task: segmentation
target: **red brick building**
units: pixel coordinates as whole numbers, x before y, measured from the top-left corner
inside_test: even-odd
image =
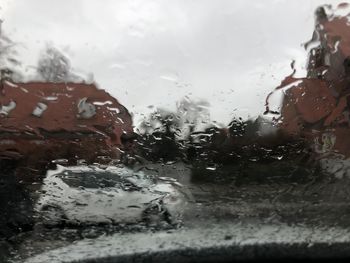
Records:
[[[132,119],[127,109],[108,93],[92,84],[60,83],[42,83],[38,82],[22,83],[14,83],[7,81],[3,81],[0,90],[0,157],[23,160],[27,163],[32,164],[44,163],[53,159],[61,159],[76,160],[83,159],[89,162],[99,161],[99,158],[105,157],[115,159],[119,159],[124,149],[123,138],[128,138],[133,134]]]
[[[328,154],[333,153],[340,154],[346,157],[350,157],[350,114],[349,110],[350,100],[350,23],[347,17],[328,17],[322,8],[318,10],[316,24],[312,44],[316,46],[309,51],[308,73],[306,78],[294,78],[291,76],[286,78],[277,89],[284,89],[284,97],[281,110],[281,116],[278,120],[279,127],[285,132],[293,136],[301,136],[306,138],[313,146],[316,152],[323,154]]]

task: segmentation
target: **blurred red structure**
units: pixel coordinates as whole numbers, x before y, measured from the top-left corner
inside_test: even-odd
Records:
[[[286,133],[292,136],[301,136],[307,139],[312,145],[315,151],[320,154],[339,153],[346,157],[350,157],[350,142],[349,138],[350,130],[349,108],[350,84],[350,25],[348,17],[328,16],[323,8],[319,8],[316,12],[316,25],[312,40],[306,46],[313,45],[309,53],[309,61],[307,67],[307,78],[294,78],[292,75],[286,78],[277,89],[284,89],[284,96],[281,111],[281,116],[277,121],[279,127]]]
[[[119,159],[124,150],[124,142],[131,138],[133,134],[132,119],[127,109],[114,98],[104,90],[99,89],[93,84],[59,83],[42,83],[38,82],[22,83],[13,83],[9,81],[3,81],[0,90],[0,159],[15,159],[23,161],[28,166],[40,166],[54,159],[66,159],[72,162],[83,159],[89,163],[97,161],[102,158]]]

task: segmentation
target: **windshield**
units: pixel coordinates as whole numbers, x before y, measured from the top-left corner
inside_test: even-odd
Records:
[[[349,24],[350,6],[342,1],[289,1],[285,0],[249,1],[102,1],[58,1],[30,0],[25,3],[10,1],[0,2],[0,188],[2,209],[0,213],[0,262],[109,262],[113,261],[188,262],[302,258],[318,259],[350,257],[348,226],[349,222],[350,132],[350,28]]]

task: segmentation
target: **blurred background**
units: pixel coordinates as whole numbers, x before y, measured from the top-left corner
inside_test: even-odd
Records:
[[[135,124],[156,107],[172,110],[176,108],[176,103],[186,96],[191,100],[204,102],[212,120],[217,121],[219,125],[227,125],[236,115],[244,118],[253,117],[263,113],[266,95],[279,84],[283,77],[292,73],[291,63],[294,59],[298,76],[304,76],[307,53],[302,44],[311,38],[314,27],[313,13],[317,7],[326,3],[335,7],[343,1],[303,0],[253,0],[248,3],[244,0],[196,1],[181,0],[175,1],[143,0],[121,1],[67,0],[57,1],[33,0],[24,1],[0,0],[0,17],[3,21],[2,26],[2,35],[14,42],[18,62],[16,66],[24,81],[36,79],[40,60],[45,55],[52,56],[51,48],[63,56],[63,62],[69,65],[69,70],[78,81],[96,82],[100,88],[106,89],[130,110],[134,114]]]

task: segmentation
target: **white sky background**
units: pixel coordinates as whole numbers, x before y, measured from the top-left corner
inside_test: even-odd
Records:
[[[61,49],[70,58],[73,69],[84,74],[93,73],[95,80],[101,88],[106,89],[133,113],[144,113],[150,110],[147,106],[151,105],[174,109],[176,101],[187,95],[192,98],[203,98],[210,102],[211,119],[227,124],[234,116],[255,116],[264,112],[265,97],[283,78],[291,72],[290,66],[291,60],[296,59],[299,72],[302,76],[306,55],[301,44],[311,38],[314,24],[314,9],[324,3],[335,5],[343,1],[303,0],[139,0],[130,1],[104,0],[0,0],[0,17],[4,20],[3,29],[13,41],[20,43],[20,58],[26,68],[35,66],[40,52],[48,42]]]

